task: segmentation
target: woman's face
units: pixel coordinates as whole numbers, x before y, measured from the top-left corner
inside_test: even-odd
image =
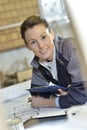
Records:
[[[49,29],[44,26],[45,25],[40,24],[38,25],[37,25],[32,28],[28,29],[25,33],[25,40],[27,44],[27,47],[31,50],[32,50],[34,54],[42,60],[52,60],[53,56],[53,52],[54,48],[53,50],[54,46],[53,42],[55,35],[54,37],[54,32],[51,30],[50,32]]]

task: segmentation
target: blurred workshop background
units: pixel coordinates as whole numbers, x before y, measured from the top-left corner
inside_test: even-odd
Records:
[[[20,35],[20,26],[22,22],[23,22],[25,18],[33,14],[39,14],[46,18],[47,20],[51,25],[56,33],[61,36],[66,37],[73,36],[74,38],[74,34],[71,25],[71,23],[67,15],[67,12],[63,0],[24,0],[0,0],[0,85],[1,87],[5,87],[11,85],[16,84],[16,83],[25,81],[30,78],[31,78],[32,70],[30,63],[33,57],[33,55],[26,47]]]

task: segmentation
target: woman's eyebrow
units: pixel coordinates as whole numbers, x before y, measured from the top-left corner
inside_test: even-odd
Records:
[[[44,35],[45,34],[47,33],[45,32],[43,32],[40,36],[40,37]]]
[[[36,39],[28,39],[28,42],[32,41],[36,41]],[[46,32],[44,32],[38,37],[42,37],[45,33],[46,35]]]
[[[29,39],[28,42],[33,41],[37,41],[34,39]]]

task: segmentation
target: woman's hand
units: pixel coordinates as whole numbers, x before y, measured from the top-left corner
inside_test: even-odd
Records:
[[[39,107],[43,107],[44,98],[39,96],[32,96],[31,99],[31,103],[32,107],[38,108]]]
[[[68,91],[63,91],[62,89],[58,89],[58,93],[59,92],[61,96],[69,94],[68,93]],[[69,84],[68,83],[67,88],[70,88],[71,86],[71,84]]]
[[[36,108],[40,108],[39,107],[41,108],[42,107],[55,107],[55,99],[50,99],[38,96],[33,96],[30,98],[29,99],[31,102],[32,107]]]
[[[62,89],[58,89],[58,91],[60,94],[60,96],[63,96],[68,94],[68,91],[63,91]]]

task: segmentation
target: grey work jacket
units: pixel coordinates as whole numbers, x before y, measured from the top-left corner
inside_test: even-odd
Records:
[[[35,56],[31,64],[32,64],[33,68],[33,72],[32,76],[31,87],[41,86],[45,86],[49,85],[50,81],[57,85],[63,86],[67,87],[70,83],[71,85],[70,89],[69,87],[68,95],[60,96],[59,99],[59,103],[61,108],[67,108],[73,105],[78,105],[83,104],[87,101],[87,97],[84,86],[85,86],[83,76],[81,69],[80,63],[78,59],[79,59],[77,54],[77,50],[75,44],[76,41],[72,38],[63,38],[59,37],[54,40],[54,43],[56,51],[56,60],[57,72],[58,80],[53,79],[52,74],[44,67],[39,64],[39,58]]]

